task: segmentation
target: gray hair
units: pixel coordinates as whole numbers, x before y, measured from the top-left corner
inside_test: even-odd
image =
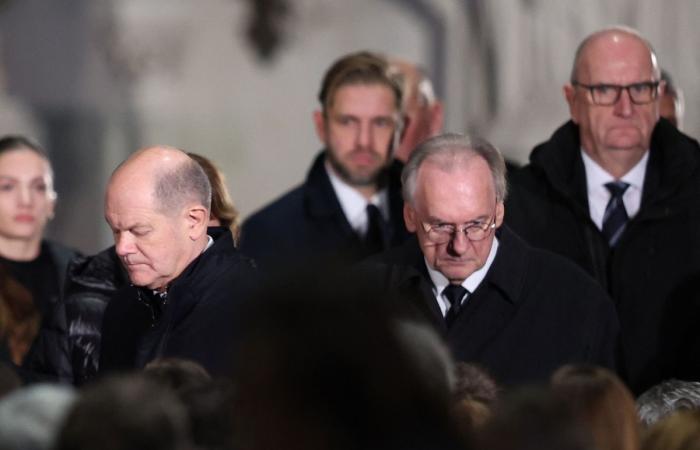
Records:
[[[581,58],[586,48],[592,41],[601,36],[613,32],[617,32],[626,34],[637,38],[647,47],[649,51],[653,69],[653,76],[658,80],[661,76],[661,72],[657,60],[656,52],[650,42],[639,33],[636,29],[622,25],[615,25],[604,28],[589,35],[580,43],[576,50],[569,82],[573,83],[577,81],[577,75]]]
[[[663,382],[654,386],[638,397],[637,402],[637,408],[639,417],[642,424],[648,427],[679,410],[700,409],[700,382],[686,381],[672,379]]]
[[[433,84],[425,68],[420,66],[416,67],[417,77],[415,89],[421,106],[432,106],[437,100],[434,90]],[[404,102],[407,100],[408,95],[405,95]]]
[[[167,214],[171,214],[179,210],[188,202],[195,201],[206,207],[209,212],[211,204],[211,186],[206,174],[200,165],[195,160],[189,159],[173,169],[168,169],[156,174],[156,179],[154,185],[154,196],[160,211]]]
[[[53,448],[57,435],[77,396],[72,387],[55,384],[36,384],[15,391],[3,398],[0,404],[0,448],[10,450],[48,450]]]
[[[396,59],[390,61],[389,70],[390,76],[398,82],[402,92],[402,107],[405,108],[410,99],[415,98],[418,104],[422,107],[430,106],[436,103],[437,99],[434,91],[433,84],[426,69],[425,68],[403,60]]]
[[[416,190],[417,176],[418,171],[423,162],[430,159],[439,163],[442,168],[447,171],[457,163],[462,162],[473,157],[482,157],[488,165],[492,176],[497,201],[503,202],[507,196],[506,169],[504,158],[497,148],[483,138],[453,133],[447,133],[427,139],[417,147],[404,167],[402,174],[402,190],[404,201],[413,205],[414,195]]]

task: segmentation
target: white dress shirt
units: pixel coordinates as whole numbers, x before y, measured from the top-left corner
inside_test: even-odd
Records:
[[[597,227],[602,230],[604,213],[611,196],[605,184],[616,180],[613,176],[606,171],[596,162],[581,149],[582,156],[585,170],[587,187],[587,193],[590,217]],[[634,217],[638,212],[640,208],[644,181],[649,152],[647,151],[639,162],[627,173],[619,179],[629,185],[623,195],[623,201],[627,214],[630,219]]]
[[[364,237],[367,231],[368,225],[368,220],[366,208],[370,202],[378,207],[385,221],[389,222],[388,192],[386,188],[381,190],[373,195],[369,201],[359,192],[340,178],[329,165],[326,160],[325,167],[336,195],[346,218],[355,232],[360,236]]]
[[[445,288],[450,284],[448,279],[440,272],[432,268],[426,259],[425,263],[430,277],[433,284],[433,293],[437,301],[443,315],[445,316],[451,305],[450,301],[442,294]],[[496,255],[499,244],[498,239],[494,237],[490,251],[485,264],[463,281],[462,286],[472,293],[476,290],[485,277]]]

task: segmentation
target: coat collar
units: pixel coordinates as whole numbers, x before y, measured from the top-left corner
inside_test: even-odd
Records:
[[[573,121],[569,121],[554,132],[550,140],[537,146],[530,155],[530,161],[531,165],[542,171],[543,176],[547,178],[555,191],[566,199],[568,203],[573,205],[576,212],[584,217],[589,217],[589,209],[587,197],[587,188],[585,176],[585,170],[580,153],[579,127]]]
[[[310,215],[317,218],[333,216],[339,214],[344,217],[342,211],[341,207],[327,173],[324,168],[325,156],[325,150],[318,153],[307,175],[306,181],[303,186],[305,203]]]
[[[521,269],[528,266],[528,245],[504,224],[496,231],[500,242],[496,256],[486,276],[474,294],[477,294],[485,284],[487,289],[494,289],[500,292],[505,300],[515,305],[521,297],[526,273]],[[392,252],[385,254],[384,262],[389,264],[398,266],[402,265],[406,268],[400,272],[396,281],[398,285],[415,285],[417,279],[422,279],[428,286],[433,287],[425,264],[425,260],[415,235],[404,244]]]
[[[670,122],[662,118],[658,123],[652,135],[649,161],[643,189],[642,208],[647,207],[651,209],[650,215],[666,215],[671,212],[668,208],[668,199],[676,194],[681,185],[685,183],[696,174],[700,165],[700,146],[696,140],[687,136],[676,129]]]
[[[221,227],[208,227],[207,232],[214,240],[213,245],[196,257],[170,285],[169,292],[178,287],[184,285],[188,285],[188,289],[196,288],[204,286],[198,286],[198,282],[201,281],[201,273],[210,270],[209,266],[215,266],[214,262],[222,256],[236,252],[232,234],[228,229]],[[205,282],[200,284],[206,285]]]
[[[521,268],[528,265],[527,257],[528,247],[523,240],[505,225],[502,225],[497,232],[499,243],[497,254],[488,272],[476,292],[485,284],[500,291],[506,300],[512,303],[517,303],[520,298],[524,283],[525,273]],[[422,278],[430,285],[432,284],[425,264],[425,258],[414,235],[403,245],[394,252],[388,253],[385,262],[392,264],[405,265],[407,269],[403,272],[398,280],[398,284],[410,283],[417,278]]]
[[[212,280],[220,276],[229,276],[223,273],[231,268],[230,258],[238,258],[240,263],[246,263],[253,265],[251,261],[241,255],[235,248],[232,233],[228,229],[220,227],[210,227],[207,232],[214,238],[214,244],[189,264],[185,269],[171,284],[168,290],[169,305],[167,309],[169,315],[172,319],[172,323],[177,323],[186,318],[199,301],[200,294],[210,286]]]
[[[316,156],[303,186],[303,192],[305,208],[311,217],[319,219],[330,219],[335,218],[342,228],[345,234],[355,234],[344,214],[324,166],[326,150],[322,150]],[[401,195],[401,172],[404,165],[395,159],[388,168],[386,180],[388,191],[390,221],[392,230],[391,242],[396,243],[403,241],[408,234],[403,223],[403,201]]]
[[[529,262],[529,247],[504,224],[498,231],[499,245],[497,254],[485,278],[474,293],[472,301],[468,302],[463,312],[458,318],[458,323],[469,324],[467,334],[473,334],[475,348],[483,344],[488,338],[502,329],[504,324],[513,317],[525,294],[523,291]],[[390,267],[388,278],[393,280],[390,284],[396,286],[399,301],[412,300],[415,306],[445,335],[452,333],[447,328],[443,317],[432,290],[432,284],[425,265],[425,258],[414,235],[406,243],[382,256],[382,263]],[[474,316],[468,312],[476,309],[487,312]],[[472,323],[475,319],[478,323]]]
[[[528,262],[528,254],[529,248],[525,242],[511,230],[506,225],[502,225],[497,232],[499,243],[498,251],[492,265],[487,274],[480,287],[485,285],[500,292],[504,300],[514,305],[518,303],[523,296],[523,290]],[[477,294],[480,288],[477,288]]]
[[[666,200],[676,192],[680,185],[686,182],[697,171],[700,164],[700,154],[697,141],[681,133],[671,124],[662,117],[656,125],[652,134],[649,158],[642,197],[642,205],[640,211],[640,218],[668,214]],[[578,213],[588,217],[588,204],[586,190],[585,171],[580,153],[579,127],[570,120],[554,132],[550,140],[536,147],[530,157],[531,165],[539,170],[558,194],[568,198],[570,204],[574,204]]]

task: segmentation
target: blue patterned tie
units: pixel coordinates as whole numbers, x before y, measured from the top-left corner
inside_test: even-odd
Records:
[[[629,184],[621,181],[615,181],[604,184],[612,196],[606,207],[603,219],[602,233],[608,241],[610,248],[615,247],[621,236],[625,228],[628,221],[628,217],[623,200],[623,195],[629,186]]]
[[[448,299],[451,305],[445,317],[448,328],[450,327],[461,310],[462,300],[469,292],[467,289],[460,285],[450,284],[443,290],[442,295]]]

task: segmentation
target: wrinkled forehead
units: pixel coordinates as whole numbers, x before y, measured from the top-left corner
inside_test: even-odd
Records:
[[[105,210],[109,209],[116,210],[127,210],[133,208],[146,209],[154,208],[155,204],[154,188],[153,183],[148,177],[135,176],[130,173],[116,172],[111,178],[106,189],[105,196]]]
[[[416,203],[428,210],[441,211],[471,211],[475,209],[489,208],[497,201],[493,181],[487,162],[479,156],[473,155],[468,157],[450,158],[439,157],[425,160],[418,170],[416,192]]]
[[[658,68],[654,53],[645,41],[636,36],[623,33],[611,33],[602,35],[593,39],[582,49],[577,66],[577,77],[580,81],[593,83],[602,82],[617,82],[621,80],[626,82],[643,81],[658,78]]]

